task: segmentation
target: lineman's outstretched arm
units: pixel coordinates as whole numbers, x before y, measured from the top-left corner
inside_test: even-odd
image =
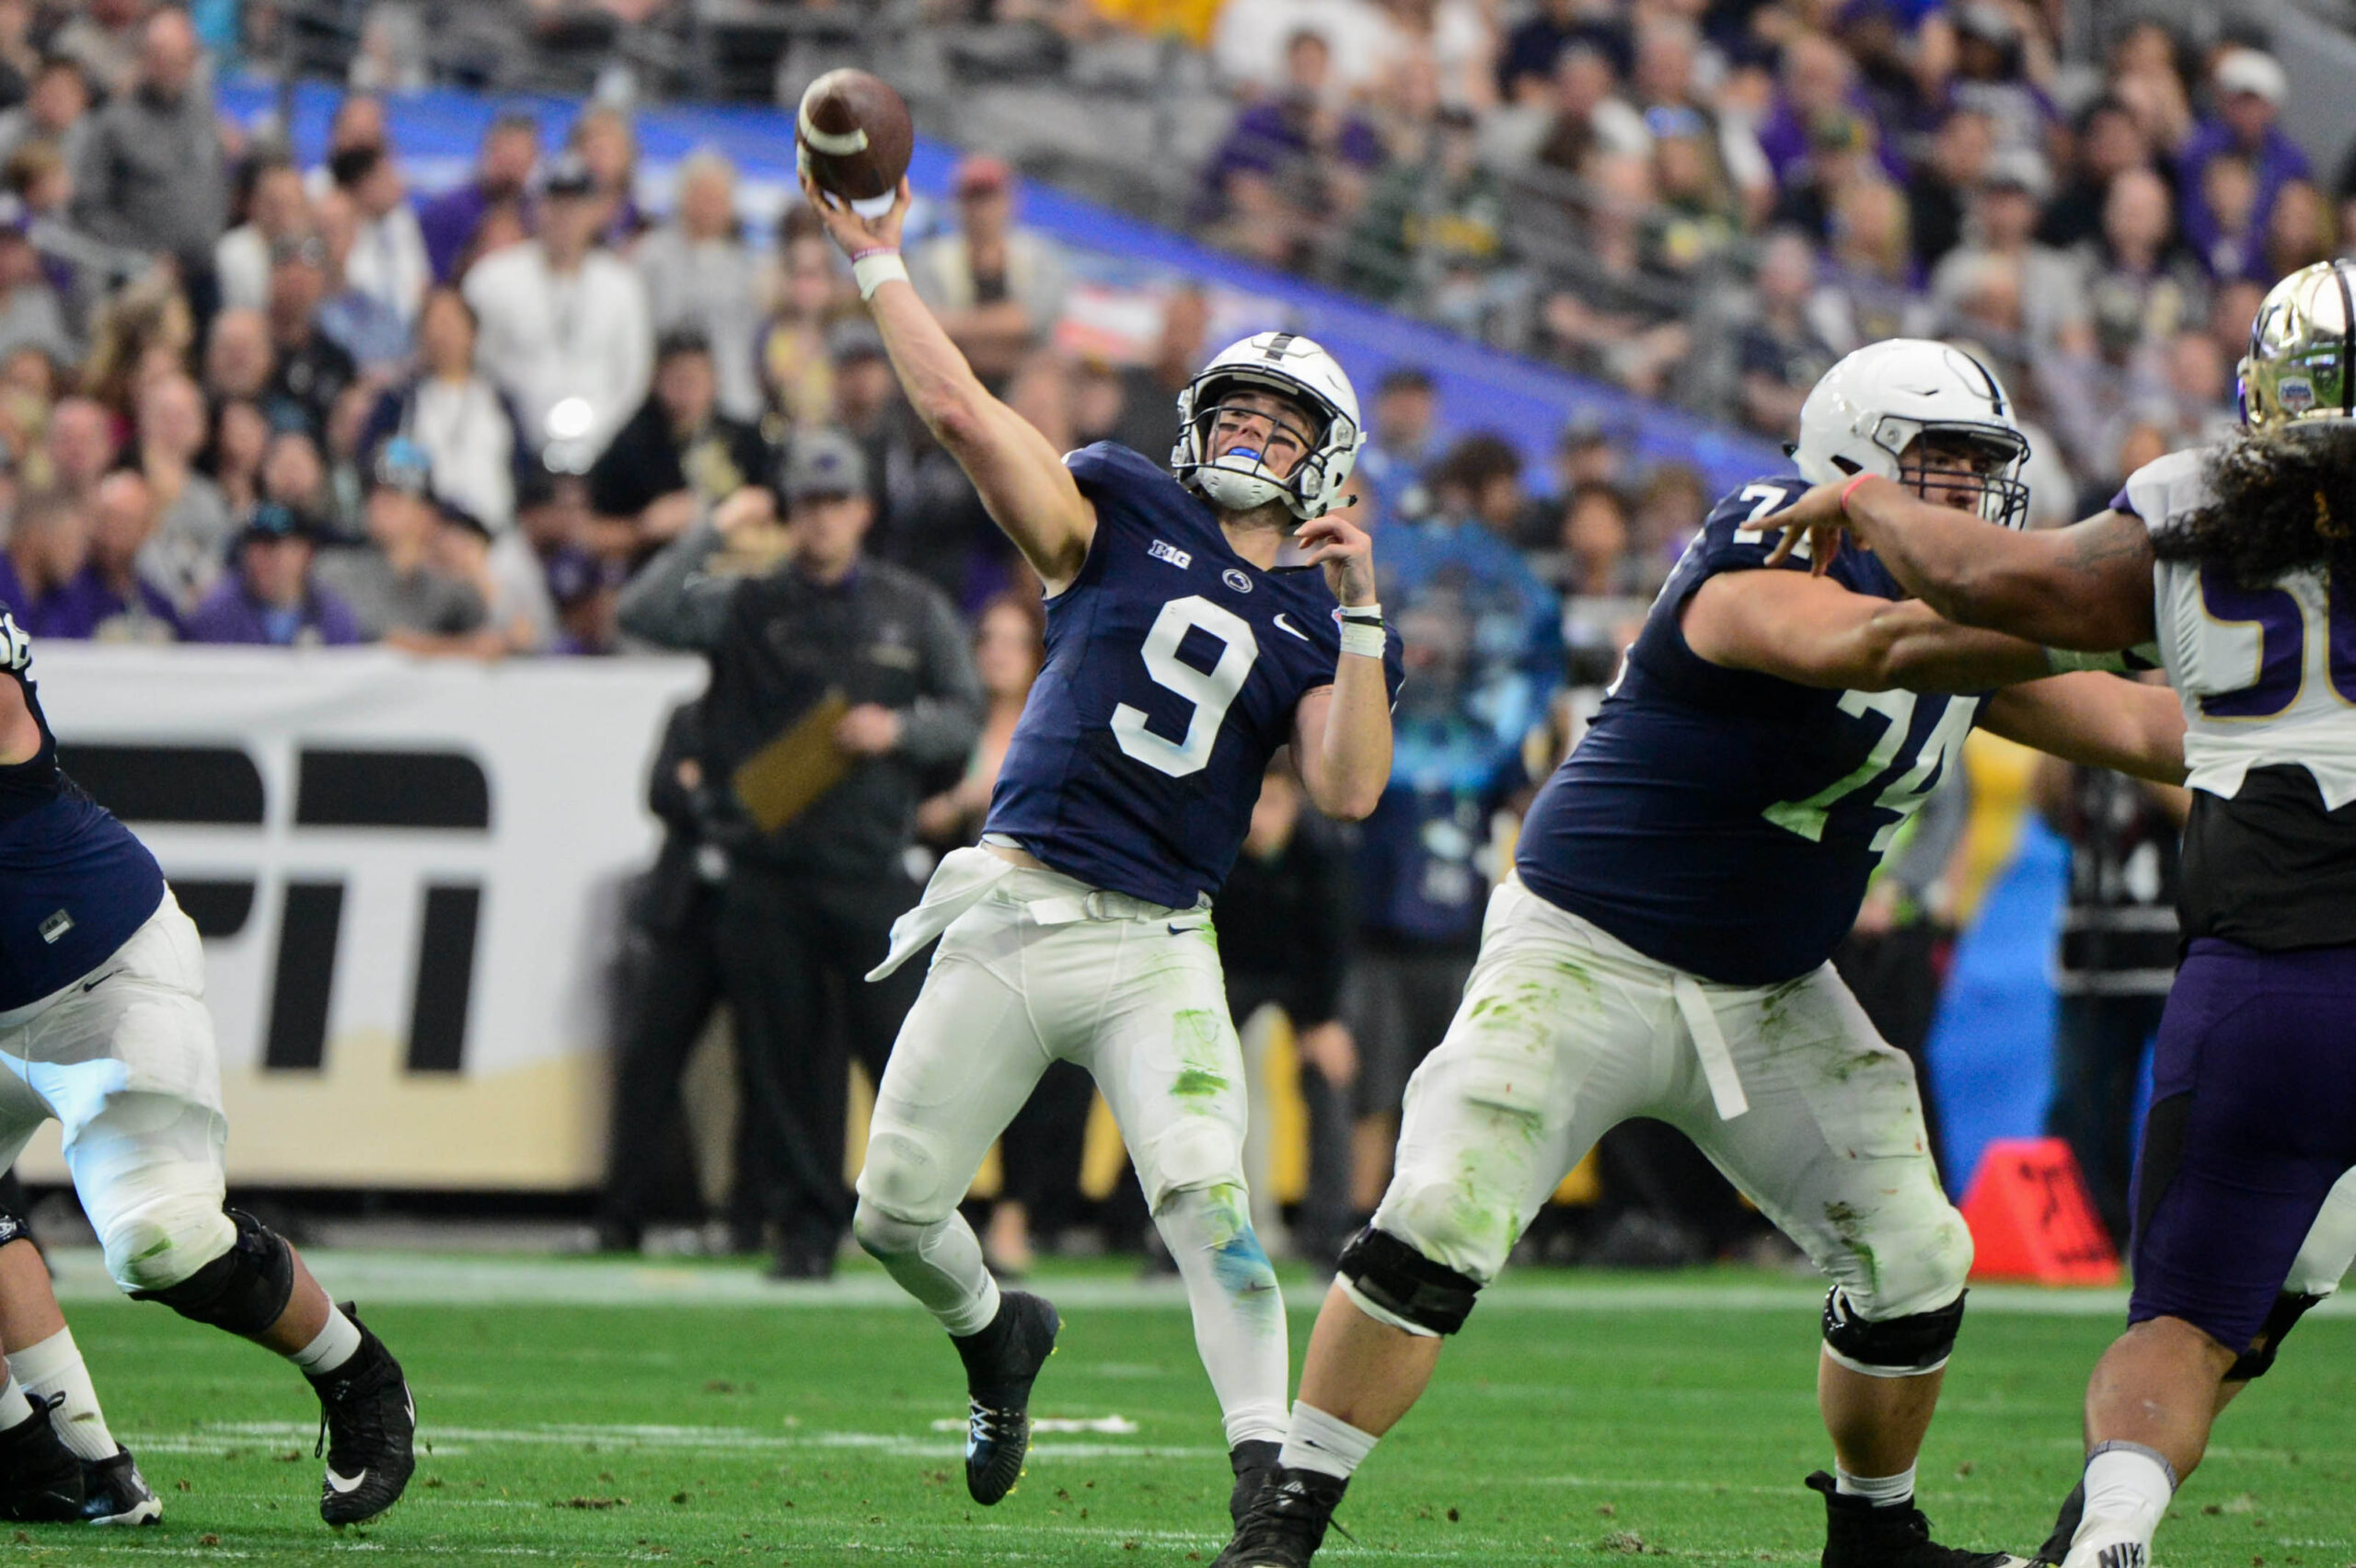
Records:
[[[2154,638],[2152,543],[2145,524],[2131,514],[2109,511],[2063,529],[2025,533],[2001,528],[1972,515],[1928,502],[1889,478],[1866,476],[1816,487],[1763,525],[1786,529],[1785,539],[1769,563],[1778,561],[1805,536],[1816,538],[1813,565],[1820,573],[1838,548],[1835,536],[1843,526],[1856,542],[1873,549],[1900,582],[1951,621],[2013,634],[2045,646],[2108,652],[2140,646]]]
[[[2051,672],[2042,647],[2015,637],[1954,625],[1920,602],[1895,602],[1853,593],[1832,581],[1795,571],[1758,570],[1723,572],[1705,581],[1686,604],[1682,625],[1688,644],[1699,657],[1720,666],[1750,670],[1806,686],[1843,690],[1904,689],[1935,693],[1974,692],[2045,676]]]
[[[1083,567],[1096,525],[1094,508],[1077,487],[1060,455],[1038,430],[987,391],[904,275],[878,283],[868,295],[869,307],[907,397],[928,428],[965,470],[992,518],[1033,565],[1050,597],[1068,585]],[[890,213],[872,224],[803,177],[803,188],[836,243],[856,260],[865,252],[897,252],[911,190],[904,179]]]
[[[2185,722],[2181,701],[2171,689],[2096,672],[2081,672],[2053,676],[1994,694],[1981,712],[1981,725],[1995,733],[2073,763],[2112,769],[2164,784],[2181,785],[2186,776],[2183,751]]]

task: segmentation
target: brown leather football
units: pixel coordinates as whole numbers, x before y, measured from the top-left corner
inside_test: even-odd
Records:
[[[797,163],[822,190],[864,206],[879,199],[888,200],[907,170],[914,146],[911,116],[900,94],[882,79],[865,71],[845,68],[828,72],[813,82],[803,96],[796,118]]]

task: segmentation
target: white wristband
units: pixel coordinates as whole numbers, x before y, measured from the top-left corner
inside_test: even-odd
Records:
[[[907,281],[908,275],[900,253],[895,249],[878,249],[862,254],[853,260],[853,274],[863,301],[872,299],[875,292],[884,282],[894,280]]]
[[[1339,628],[1340,651],[1344,654],[1353,654],[1380,659],[1383,658],[1386,643],[1386,629],[1380,625],[1367,625],[1344,621]]]

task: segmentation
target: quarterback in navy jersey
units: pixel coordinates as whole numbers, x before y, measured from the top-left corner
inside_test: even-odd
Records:
[[[1327,815],[1359,819],[1374,808],[1388,779],[1399,655],[1383,629],[1367,534],[1332,513],[1364,437],[1354,391],[1331,355],[1296,333],[1263,332],[1218,354],[1181,392],[1171,476],[1138,454],[1107,444],[1064,455],[983,386],[907,282],[896,248],[909,192],[872,225],[804,179],[804,190],[848,254],[911,406],[974,481],[987,510],[1040,575],[1047,601],[1046,661],[1009,745],[979,846],[944,857],[918,906],[897,923],[879,978],[938,937],[940,944],[880,1083],[853,1225],[858,1240],[942,1323],[964,1365],[969,1400],[966,1485],[976,1502],[997,1504],[1022,1473],[1032,1382],[1054,1345],[1059,1320],[1043,1298],[998,1289],[957,1207],[987,1152],[1053,1060],[1086,1066],[1116,1115],[1155,1221],[1185,1283],[1203,1360],[1224,1414],[1237,1514],[1275,1463],[1287,1412],[1287,1333],[1275,1275],[1251,1228],[1242,1162],[1247,1090],[1211,928],[1209,903],[1237,855],[1270,756],[1288,745],[1310,796]]]
[[[1937,1182],[1910,1061],[1880,1039],[1828,961],[1857,916],[1868,876],[1900,825],[1935,785],[1973,722],[2079,760],[2180,779],[2182,723],[2166,694],[2090,672],[2060,674],[2040,645],[1951,625],[1904,594],[1871,558],[1843,553],[1824,576],[1773,560],[1775,516],[1809,490],[1807,478],[1779,475],[1741,487],[1719,503],[1657,597],[1594,724],[1537,797],[1519,839],[1515,870],[1493,894],[1473,973],[1447,1036],[1409,1084],[1394,1176],[1371,1225],[1347,1245],[1317,1324],[1281,1457],[1218,1568],[1301,1568],[1313,1555],[1353,1470],[1422,1393],[1446,1335],[1459,1329],[1532,1215],[1605,1131],[1632,1116],[1655,1116],[1683,1130],[1833,1281],[1823,1313],[1817,1387],[1838,1470],[1808,1478],[1827,1500],[1826,1568],[1998,1568],[2022,1560],[1938,1546],[1912,1499],[1914,1466],[1959,1321],[1971,1239]],[[1975,359],[1938,343],[1900,340],[1861,350],[1830,371],[1807,398],[1796,458],[1805,473],[1883,473],[1934,502],[2017,525],[2027,496],[2015,475],[2027,452],[1999,384]]]
[[[2356,262],[2319,261],[2280,281],[2261,303],[2239,371],[2245,428],[2218,445],[2165,455],[2131,475],[2108,511],[2068,528],[2029,536],[1996,536],[1871,481],[1851,494],[1820,486],[1788,513],[1792,534],[1831,555],[1843,527],[1900,581],[1954,619],[2093,653],[2135,649],[2163,664],[2182,705],[2189,790],[2179,898],[2185,948],[2154,1045],[2152,1104],[2136,1170],[2129,1328],[2098,1362],[2085,1391],[2084,1480],[2039,1558],[2072,1568],[2142,1568],[2177,1486],[2201,1460],[2216,1412],[2268,1365],[2302,1312],[2337,1286],[2356,1245],[2356,1058],[2348,1036],[2356,1008]]]
[[[412,1470],[413,1409],[399,1366],[376,1337],[330,1301],[287,1241],[241,1212],[224,1210],[226,1127],[197,930],[179,907],[154,858],[131,832],[65,777],[31,676],[32,641],[0,605],[0,1170],[11,1166],[42,1121],[60,1122],[64,1157],[116,1284],[133,1297],[162,1301],[188,1318],[250,1338],[289,1358],[308,1377],[321,1402],[329,1445],[320,1514],[337,1527],[375,1517],[398,1499]],[[13,1413],[26,1401],[13,1376],[0,1391],[0,1509],[7,1516],[151,1523],[159,1511],[127,1455],[76,1451],[87,1470],[61,1469],[38,1497],[20,1495],[35,1472],[17,1465],[28,1433],[49,1428],[46,1409],[30,1424]],[[69,1389],[62,1437],[76,1442],[75,1394]]]

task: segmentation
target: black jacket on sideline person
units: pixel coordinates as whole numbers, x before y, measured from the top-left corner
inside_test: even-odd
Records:
[[[908,842],[926,770],[963,762],[978,738],[984,701],[964,628],[944,596],[913,573],[868,557],[839,584],[816,584],[788,562],[760,576],[717,577],[703,571],[721,541],[710,525],[700,525],[653,559],[624,593],[618,614],[623,630],[662,644],[706,652],[713,674],[705,703],[705,770],[727,851],[778,870],[858,880],[896,868]],[[901,741],[893,754],[857,761],[847,778],[772,835],[763,835],[734,809],[725,783],[742,762],[785,731],[832,691],[850,705],[874,702],[895,710],[901,721]]]

